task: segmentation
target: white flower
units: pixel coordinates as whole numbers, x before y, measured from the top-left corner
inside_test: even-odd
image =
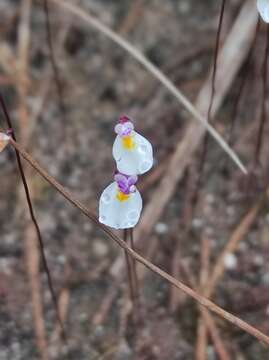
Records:
[[[116,181],[109,185],[103,192],[100,198],[99,205],[99,221],[108,226],[117,229],[122,229],[133,228],[139,220],[142,209],[142,199],[140,194],[134,184],[138,179],[135,177],[129,177],[122,174],[118,174],[114,177]]]
[[[151,169],[153,165],[153,151],[152,146],[148,140],[133,130],[134,128],[132,124],[127,117],[120,117],[120,123],[116,125],[115,132],[118,134],[113,145],[113,151],[112,151],[114,159],[115,159],[118,171],[124,174],[129,175],[138,175],[143,174]]]
[[[0,132],[0,152],[4,150],[4,148],[8,145],[10,137],[4,133]]]
[[[257,7],[260,14],[263,20],[267,23],[269,23],[269,0],[257,0]]]

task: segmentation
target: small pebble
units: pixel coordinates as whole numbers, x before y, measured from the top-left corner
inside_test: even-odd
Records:
[[[59,255],[57,258],[58,262],[63,265],[64,264],[66,263],[66,256],[64,255]]]
[[[106,244],[102,241],[101,240],[97,240],[93,242],[92,248],[94,255],[95,255],[100,258],[105,257],[108,253],[108,248]]]
[[[203,220],[200,218],[194,218],[192,221],[192,225],[194,228],[198,228],[197,229],[202,227],[203,225]]]
[[[262,256],[259,255],[255,256],[254,261],[254,263],[255,265],[260,267],[264,265],[264,258]]]
[[[83,312],[79,314],[79,318],[80,322],[84,322],[88,320],[88,316],[87,313]]]
[[[188,1],[181,1],[180,3],[179,1],[178,8],[179,12],[184,15],[190,12],[191,6],[190,2]]]
[[[268,272],[262,275],[262,281],[264,285],[269,285],[269,273]]]
[[[166,234],[168,232],[168,228],[167,224],[159,222],[159,223],[156,224],[155,228],[155,232],[160,235]]]
[[[238,263],[237,258],[234,254],[230,253],[229,253],[225,255],[224,260],[224,264],[226,269],[230,270],[234,270],[237,266]]]

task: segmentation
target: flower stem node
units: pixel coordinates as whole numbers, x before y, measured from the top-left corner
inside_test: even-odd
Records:
[[[0,152],[2,152],[8,144],[10,139],[10,138],[7,134],[0,132]]]

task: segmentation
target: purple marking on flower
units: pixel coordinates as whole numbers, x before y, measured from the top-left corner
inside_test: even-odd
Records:
[[[137,176],[129,176],[124,174],[118,173],[114,176],[114,179],[117,183],[119,190],[123,193],[127,195],[136,191],[136,187],[134,186],[138,179]]]
[[[134,128],[132,122],[128,121],[128,122],[121,124],[120,123],[115,126],[115,129],[114,129],[117,134],[122,137],[130,135]]]

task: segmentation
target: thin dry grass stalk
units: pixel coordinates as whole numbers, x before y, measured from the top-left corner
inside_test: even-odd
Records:
[[[24,204],[26,195],[27,204],[28,206],[32,223],[28,222],[25,229],[25,237],[26,258],[28,273],[30,279],[34,316],[34,321],[37,340],[40,351],[45,359],[47,356],[47,343],[45,333],[45,328],[42,307],[41,284],[38,276],[39,272],[39,250],[47,277],[48,283],[52,298],[56,311],[58,320],[61,325],[63,337],[65,338],[64,331],[57,308],[57,300],[45,255],[42,237],[32,204],[32,198],[33,194],[30,195],[31,184],[28,185],[26,178],[32,178],[28,168],[25,173],[24,171],[19,154],[16,150],[16,156],[19,170],[22,181],[25,194],[21,191],[19,195],[20,203]],[[26,0],[22,2],[21,13],[21,21],[19,25],[18,42],[18,59],[16,62],[16,68],[17,72],[16,81],[18,97],[19,128],[22,142],[25,146],[29,146],[33,126],[33,122],[36,118],[35,114],[31,117],[27,104],[27,98],[29,90],[30,81],[29,76],[29,62],[30,26],[30,20],[32,1]],[[5,101],[0,93],[0,101],[7,125],[11,129],[13,129],[12,135],[15,140],[14,129],[6,107]],[[32,225],[35,229],[37,239],[33,236]],[[34,272],[34,265],[37,267]]]
[[[266,36],[266,43],[263,62],[262,67],[261,73],[262,83],[262,100],[261,107],[262,105],[258,135],[257,142],[255,151],[254,164],[254,169],[256,168],[259,162],[259,159],[262,148],[264,135],[264,130],[266,122],[268,116],[266,104],[267,97],[268,91],[267,87],[268,83],[268,70],[269,48],[269,28],[267,25]]]
[[[204,284],[206,283],[209,273],[210,255],[210,247],[209,238],[202,236],[200,243],[200,270],[199,289],[203,295]],[[196,355],[196,360],[202,360],[207,358],[208,333],[206,324],[204,320],[205,317],[201,311],[201,316],[198,322],[197,331]]]
[[[222,3],[220,13],[218,26],[213,60],[212,78],[211,83],[211,92],[208,110],[207,115],[207,120],[210,124],[212,120],[211,116],[216,90],[216,79],[218,67],[218,59],[220,47],[220,40],[223,21],[224,17],[224,13],[226,2],[226,0],[222,0]],[[204,166],[206,162],[206,158],[208,149],[208,144],[209,140],[208,133],[206,133],[204,138],[203,149],[202,147],[201,157],[197,182],[196,186],[197,186],[196,192],[197,194],[202,184],[202,181]],[[197,200],[197,195],[196,198]]]
[[[108,314],[111,307],[111,305],[115,298],[118,292],[116,284],[112,284],[107,292],[107,294],[101,303],[100,307],[98,311],[94,316],[92,320],[92,324],[95,326],[97,326],[103,324],[104,321]]]
[[[125,50],[151,73],[177,100],[189,113],[196,120],[208,131],[215,140],[229,156],[234,162],[241,169],[243,173],[247,174],[247,170],[239,158],[220,135],[206,120],[196,108],[191,103],[161,71],[133,46],[119,35],[100,22],[98,19],[88,13],[78,6],[67,1],[57,0],[50,0],[52,1],[81,19],[106,36]],[[248,6],[247,10],[251,13],[252,7],[252,0],[251,2],[247,2]]]
[[[201,306],[199,306],[199,310],[201,314],[201,316],[198,322],[197,329],[197,337],[196,350],[195,355],[197,360],[207,359],[206,345],[208,336],[207,335],[207,331],[210,335],[215,348],[216,352],[221,360],[230,360],[230,356],[222,339],[220,335],[216,324],[213,316],[208,310]],[[182,267],[189,282],[193,288],[198,288],[193,274],[187,266],[186,267],[183,262]],[[203,260],[206,260],[204,256]],[[203,254],[206,255],[206,252]],[[203,279],[206,281],[206,278]]]
[[[130,8],[127,14],[119,28],[118,31],[119,34],[123,35],[130,32],[136,25],[139,21],[142,14],[144,0],[135,0],[131,2],[130,3]]]
[[[246,61],[243,67],[242,72],[243,74],[239,84],[233,107],[231,118],[231,123],[228,136],[228,141],[230,145],[234,142],[233,134],[236,126],[236,122],[239,111],[240,104],[242,95],[249,76],[249,69],[250,67],[253,54],[256,44],[260,26],[260,17],[257,22],[255,33]]]
[[[78,209],[95,224],[107,234],[109,238],[113,240],[122,248],[127,251],[130,256],[137,261],[142,264],[150,270],[157,274],[170,284],[174,286],[185,293],[190,297],[196,301],[202,306],[246,332],[265,344],[269,347],[269,337],[251,325],[232,314],[226,311],[194,290],[177,280],[157,266],[147,260],[136,252],[127,244],[113,232],[103,224],[99,223],[98,219],[94,213],[77,200],[75,196],[68,191],[51,176],[15,141],[11,137],[10,143],[33,168],[53,187],[69,202]]]
[[[17,69],[16,86],[18,94],[18,105],[19,129],[21,140],[25,147],[28,147],[31,132],[29,130],[30,113],[26,101],[29,90],[29,50],[31,34],[30,25],[32,2],[31,0],[24,0],[21,4],[21,15],[18,30],[18,44],[17,48],[18,58],[16,64]],[[38,349],[43,360],[48,360],[47,342],[45,330],[45,324],[43,311],[42,290],[39,273],[39,262],[40,258],[39,254],[38,243],[36,236],[40,234],[38,225],[33,226],[33,222],[26,221],[24,231],[24,246],[27,272],[30,284],[33,313],[33,320],[36,340]],[[21,210],[25,208],[25,193],[20,185],[19,192],[19,201]],[[31,188],[31,183],[25,184],[23,181],[24,190]],[[31,179],[30,173],[34,170],[27,168],[27,177]],[[31,212],[32,206],[30,199],[30,206],[28,200],[28,205]],[[34,218],[34,224],[37,224],[35,217]]]
[[[53,44],[53,36],[51,27],[50,16],[50,11],[49,7],[48,0],[43,0],[43,6],[46,22],[46,26],[47,42],[49,46],[50,56],[51,65],[53,70],[53,73],[57,91],[59,108],[61,113],[63,124],[66,124],[66,109],[65,105],[64,100],[63,88],[60,76],[59,68],[57,62]]]
[[[125,251],[125,256],[127,271],[129,288],[130,292],[130,297],[133,305],[135,304],[136,290],[136,286],[134,276],[134,271],[132,258],[129,255],[127,251]],[[129,231],[126,229],[124,229],[124,236],[123,236],[125,243],[128,243],[128,237]]]
[[[199,325],[200,329],[199,330],[202,334],[202,336],[200,344],[202,347],[202,352],[206,357],[207,341],[207,336],[203,334],[209,332],[216,350],[216,352],[221,360],[231,360],[230,356],[216,326],[213,316],[205,309],[199,305],[199,309],[201,314],[201,321]],[[209,239],[207,237],[203,237],[201,243],[201,259],[200,282],[200,290],[204,296],[205,294],[205,286],[209,277],[210,271],[210,254],[211,252]]]
[[[207,328],[209,329],[212,340],[220,360],[231,360],[231,358],[222,340],[222,338],[212,316],[207,310],[202,307],[200,307],[200,312],[201,310],[203,320]]]

